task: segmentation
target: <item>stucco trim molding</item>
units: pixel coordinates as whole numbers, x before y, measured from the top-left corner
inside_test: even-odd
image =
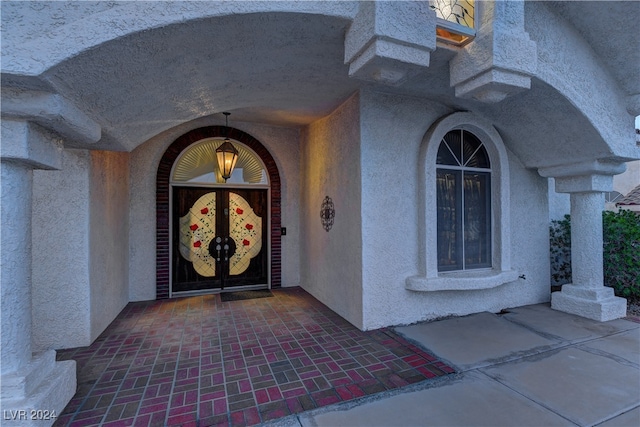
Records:
[[[435,122],[423,138],[419,160],[419,195],[420,219],[424,233],[421,240],[420,259],[421,266],[419,275],[406,278],[405,288],[414,291],[474,290],[493,288],[517,280],[519,272],[511,270],[510,214],[509,197],[510,192],[508,155],[502,139],[496,129],[489,123],[469,112],[457,112],[444,117]],[[491,161],[492,175],[491,201],[492,205],[492,270],[469,270],[462,272],[439,273],[437,266],[437,251],[435,243],[437,239],[437,214],[436,161],[438,148],[446,133],[454,129],[463,129],[472,133],[483,142]]]
[[[435,291],[468,290],[477,290],[494,288],[517,280],[519,273],[513,270],[507,271],[498,271],[494,269],[482,271],[471,271],[443,273],[436,277],[431,278],[416,276],[407,278],[406,283],[406,289],[414,291]]]
[[[174,141],[165,151],[158,167],[156,182],[156,299],[164,299],[169,298],[170,277],[170,244],[169,240],[170,230],[170,176],[173,165],[184,149],[196,142],[206,138],[225,136],[240,142],[252,149],[262,160],[269,176],[271,196],[270,213],[271,222],[270,226],[271,238],[270,254],[271,258],[271,287],[281,287],[281,181],[277,165],[273,157],[263,144],[249,134],[234,128],[227,128],[223,126],[210,126],[195,129],[183,135]]]

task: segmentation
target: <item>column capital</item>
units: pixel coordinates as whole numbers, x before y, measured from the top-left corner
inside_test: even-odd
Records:
[[[41,91],[24,90],[10,87],[2,87],[1,119],[24,120],[35,123],[58,134],[63,138],[77,144],[93,144],[101,139],[101,126],[71,103],[60,95]]]
[[[562,193],[599,192],[612,191],[613,181],[613,176],[624,172],[627,169],[625,163],[613,161],[597,160],[585,162],[539,168],[538,173],[543,177],[555,179],[555,192]]]

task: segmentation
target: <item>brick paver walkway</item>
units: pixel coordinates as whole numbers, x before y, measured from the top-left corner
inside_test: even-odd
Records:
[[[219,294],[161,301],[130,303],[100,337],[89,347],[59,351],[58,360],[76,359],[78,372],[78,392],[56,422],[55,426],[176,426],[253,425],[292,414],[385,391],[451,373],[453,369],[387,328],[363,333],[300,288],[273,290],[274,297],[222,303]]]

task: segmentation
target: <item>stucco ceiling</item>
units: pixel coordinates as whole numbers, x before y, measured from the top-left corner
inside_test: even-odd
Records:
[[[292,126],[307,124],[329,113],[357,89],[359,83],[348,78],[348,72],[342,56],[347,21],[315,15],[269,14],[263,13],[207,19],[140,32],[96,47],[47,71],[46,78],[56,87],[69,94],[94,117],[100,118],[105,136],[101,144],[117,141],[126,149],[130,149],[161,131],[190,120],[224,111],[232,111],[231,120],[255,121]]]
[[[571,104],[558,98],[542,84],[533,83],[544,90],[495,106],[456,98],[449,82],[449,61],[455,53],[440,48],[433,52],[429,68],[400,87],[374,85],[350,78],[344,60],[344,39],[350,20],[344,17],[289,13],[258,13],[191,20],[138,32],[100,44],[52,67],[39,77],[50,84],[101,124],[103,136],[96,148],[130,150],[157,134],[189,121],[226,111],[232,111],[231,121],[247,121],[286,126],[303,126],[329,114],[359,88],[373,87],[377,90],[436,100],[455,110],[481,111],[509,130],[509,111],[532,111],[528,106],[538,98],[544,99],[540,106],[553,104],[555,115],[550,116],[543,111],[528,122],[532,131],[544,137],[543,129],[564,114],[562,120],[569,124],[560,138],[569,138],[589,127],[582,117],[566,120],[572,112]],[[595,2],[549,2],[548,6],[573,25],[588,42],[627,94],[640,93],[640,25],[640,2]],[[628,40],[616,44],[611,40]]]

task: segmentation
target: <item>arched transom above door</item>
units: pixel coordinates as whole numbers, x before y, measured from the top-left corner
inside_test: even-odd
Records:
[[[224,141],[224,137],[215,137],[201,140],[188,147],[175,162],[171,176],[171,183],[208,184],[221,184],[225,183],[219,169],[215,151]],[[247,146],[236,140],[231,140],[238,151],[238,160],[232,175],[226,182],[227,184],[238,185],[267,186],[269,182],[267,172],[263,162],[257,154]]]

